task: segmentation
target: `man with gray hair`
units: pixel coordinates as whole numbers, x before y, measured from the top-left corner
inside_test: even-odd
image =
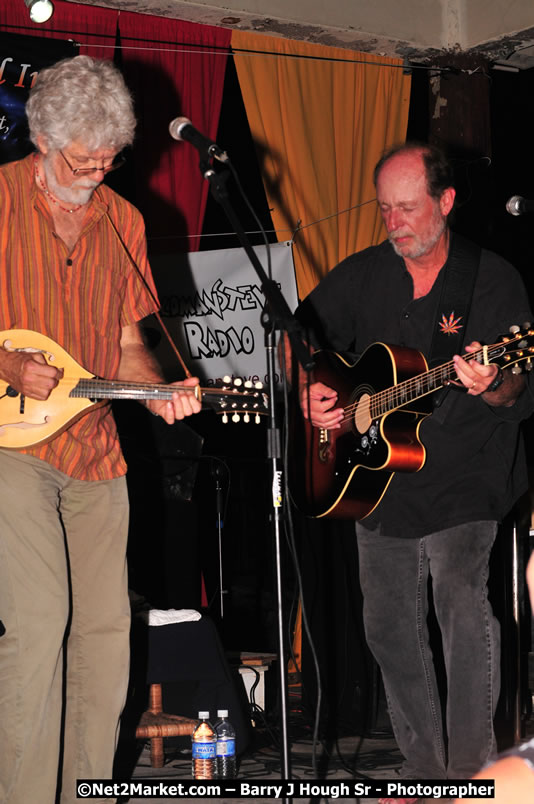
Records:
[[[92,407],[45,441],[0,451],[0,705],[0,800],[14,804],[54,804],[59,790],[61,804],[76,802],[76,778],[110,778],[120,715],[125,701],[129,663],[129,611],[125,558],[128,512],[124,462],[109,404]],[[105,175],[122,164],[121,150],[133,141],[135,122],[131,98],[120,72],[109,62],[80,56],[62,61],[40,72],[27,104],[27,113],[35,154],[0,167],[0,330],[25,329],[51,338],[90,373],[102,378],[160,383],[163,377],[144,345],[138,322],[159,307],[147,259],[143,218],[135,208],[102,183]],[[5,338],[0,344],[0,377],[8,394],[18,394],[21,399],[46,401],[62,382],[63,368],[46,360],[36,335],[35,350],[10,348]],[[176,390],[169,401],[149,400],[146,407],[169,423],[197,412],[201,406],[193,394]]]

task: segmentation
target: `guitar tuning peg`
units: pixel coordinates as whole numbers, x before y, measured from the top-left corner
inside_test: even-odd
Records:
[[[234,413],[232,417],[232,421],[235,422],[239,422],[240,420],[240,416],[238,413]]]
[[[226,384],[231,383],[231,378],[229,375],[225,375],[223,378],[223,382]]]
[[[252,382],[249,380],[248,380],[244,382],[244,387],[248,389],[253,387]]]
[[[522,328],[525,330],[529,330],[531,327],[531,322],[527,321],[522,324]]]
[[[512,373],[516,375],[521,374],[522,370],[520,365],[516,364],[511,368]]]
[[[260,382],[256,382],[254,386],[255,388],[259,390],[263,388],[263,383]]]
[[[258,424],[259,424],[261,419],[260,420],[260,415],[257,413],[255,416],[255,423]]]
[[[229,423],[228,422],[228,416],[226,412],[222,414],[222,420],[223,424]]]
[[[242,379],[238,377],[234,379],[234,385],[237,387],[241,386],[243,383]]]
[[[243,420],[245,423],[249,423],[250,421],[250,417],[248,413],[245,413],[243,419]]]
[[[529,372],[531,371],[533,367],[532,360],[529,358],[528,358],[525,364],[525,369],[528,373]]]
[[[513,334],[519,333],[520,329],[518,325],[512,325],[511,327],[510,325],[509,331]]]

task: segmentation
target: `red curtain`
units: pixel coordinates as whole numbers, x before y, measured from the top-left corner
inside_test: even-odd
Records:
[[[125,12],[119,18],[122,65],[129,86],[134,89],[138,125],[135,156],[136,170],[136,186],[144,188],[145,197],[136,200],[146,219],[151,252],[197,251],[209,187],[198,169],[198,155],[190,144],[173,141],[168,130],[169,121],[180,115],[189,118],[197,129],[216,140],[226,64],[230,44],[231,30],[177,20]]]
[[[79,5],[58,0],[53,0],[54,14],[48,22],[41,24],[31,22],[28,10],[22,0],[12,0],[0,3],[0,27],[9,32],[27,35],[67,39],[71,39],[80,44],[80,52],[98,58],[106,58],[113,59],[117,22],[119,11],[85,5]]]

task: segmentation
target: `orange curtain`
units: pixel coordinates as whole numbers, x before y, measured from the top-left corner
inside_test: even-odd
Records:
[[[372,175],[374,166],[386,147],[405,140],[411,80],[403,72],[401,60],[233,30],[232,41],[237,72],[249,123],[259,159],[268,200],[279,240],[286,240],[298,228],[294,241],[294,258],[300,297],[306,296],[329,269],[350,253],[382,241],[384,232],[375,199]]]

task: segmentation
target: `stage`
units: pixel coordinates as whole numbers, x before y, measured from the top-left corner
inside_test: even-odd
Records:
[[[399,782],[397,772],[402,761],[394,739],[390,734],[382,737],[340,737],[333,743],[325,743],[318,747],[316,763],[319,772],[314,772],[312,739],[297,735],[291,743],[291,757],[292,779],[300,783],[326,782],[334,789],[344,782],[353,790],[357,784],[364,785],[370,781],[383,782],[385,795],[385,781]],[[277,745],[261,727],[240,760],[238,780],[254,786],[264,785],[276,785],[280,778],[280,761]],[[181,749],[169,752],[164,769],[156,770],[150,767],[150,755],[147,746],[141,751],[132,778],[133,782],[142,778],[169,783],[191,780],[190,748],[186,745]],[[230,804],[237,802],[254,801],[269,802],[277,799],[260,797],[234,798],[224,797],[220,798],[198,798],[194,800],[205,802],[218,801]],[[378,798],[348,797],[341,799],[349,804],[377,804]],[[161,798],[146,799],[133,797],[129,799],[130,804],[161,801]],[[527,735],[534,736],[534,719],[530,718],[526,726]],[[318,797],[297,800],[319,802]]]

